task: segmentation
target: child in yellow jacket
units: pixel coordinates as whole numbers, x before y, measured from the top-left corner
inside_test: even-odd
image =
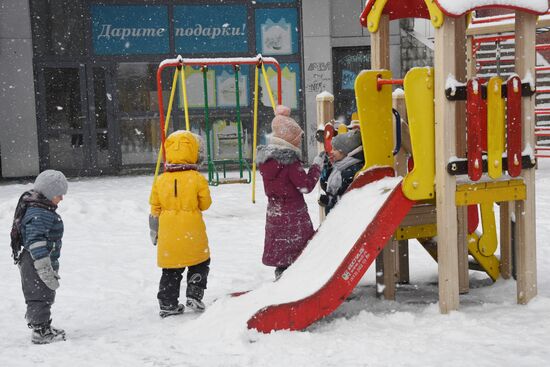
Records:
[[[195,311],[202,312],[205,308],[202,301],[209,271],[210,253],[205,225],[201,214],[211,206],[211,198],[207,181],[197,170],[200,153],[200,137],[188,131],[176,131],[165,140],[166,160],[166,170],[154,183],[150,199],[151,211],[149,222],[153,244],[157,245],[157,262],[162,271],[157,298],[160,306],[160,316],[164,317],[184,313],[185,306]],[[186,305],[179,304],[180,285],[185,268],[188,268],[187,274]]]

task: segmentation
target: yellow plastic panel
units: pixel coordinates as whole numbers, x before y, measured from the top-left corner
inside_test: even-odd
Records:
[[[523,180],[511,180],[507,181],[496,181],[472,184],[463,184],[457,185],[455,200],[456,206],[462,206],[476,204],[510,201],[525,200],[526,196],[526,187]]]
[[[367,16],[367,27],[370,33],[374,33],[378,31],[380,19],[384,8],[388,0],[376,0],[369,13]]]
[[[486,203],[480,204],[481,212],[481,219],[483,228],[483,232],[481,236],[478,244],[478,248],[481,254],[485,256],[490,256],[494,254],[497,248],[497,238],[495,218],[493,208],[493,203]]]
[[[469,252],[483,269],[491,278],[494,282],[498,279],[500,275],[500,263],[497,257],[493,255],[487,256],[482,255],[478,248],[479,237],[476,233],[468,234],[467,241],[468,239],[468,248]]]
[[[412,151],[412,155],[414,159],[414,169],[403,179],[403,191],[406,197],[412,200],[422,200],[434,198],[435,158],[435,123],[434,88],[434,76],[433,68],[422,67],[424,68],[413,68],[406,75],[404,81],[405,99],[407,111]]]
[[[435,4],[434,0],[425,0],[426,5],[428,9],[430,15],[430,19],[432,24],[435,28],[440,28],[444,21],[444,15],[440,8]]]
[[[436,224],[427,224],[425,225],[413,226],[399,227],[394,234],[394,238],[397,240],[401,240],[423,238],[428,238],[433,237],[437,235],[437,228]]]
[[[392,108],[392,89],[391,85],[383,85],[379,92],[377,88],[377,81],[378,77],[385,79],[392,79],[391,71],[387,70],[363,70],[357,77],[355,81],[355,90],[363,147],[365,158],[365,165],[362,170],[375,166],[394,166],[394,160],[393,153],[394,145],[394,132]]]
[[[487,120],[488,174],[493,179],[499,178],[502,174],[502,155],[504,151],[504,136],[505,128],[504,105],[504,100],[501,95],[502,85],[502,79],[496,76],[489,79],[487,90]]]

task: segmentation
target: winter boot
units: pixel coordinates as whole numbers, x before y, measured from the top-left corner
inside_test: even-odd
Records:
[[[282,275],[284,272],[288,267],[289,266],[280,266],[275,268],[275,281],[279,280]]]
[[[55,328],[51,326],[51,320],[46,323],[35,325],[29,325],[30,328],[33,329],[31,341],[35,344],[47,344],[59,341],[65,341],[65,330]]]
[[[205,311],[205,307],[204,303],[200,300],[194,298],[188,297],[186,303],[186,307],[187,307],[195,311],[196,312],[203,312]]]
[[[204,289],[198,285],[192,284],[188,284],[186,292],[187,299],[186,303],[186,307],[190,308],[196,312],[204,312],[205,306],[203,302],[201,301],[204,295]]]
[[[160,301],[160,309],[159,316],[162,318],[166,318],[164,317],[179,315],[184,313],[185,308],[183,304],[169,305],[164,304]]]

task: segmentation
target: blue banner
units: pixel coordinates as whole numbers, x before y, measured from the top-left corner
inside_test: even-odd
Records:
[[[134,5],[91,5],[92,21],[93,53],[102,55],[158,54],[169,53],[169,34],[167,6]]]
[[[224,6],[186,5],[184,6],[174,6],[174,17],[175,49],[176,53],[186,54],[205,53],[222,53],[226,52],[231,53],[248,52],[247,7],[243,5],[229,6]]]
[[[298,39],[297,28],[298,16],[296,8],[284,8],[282,9],[257,9],[255,13],[256,29],[256,48],[258,52],[264,55],[290,55],[298,52]]]

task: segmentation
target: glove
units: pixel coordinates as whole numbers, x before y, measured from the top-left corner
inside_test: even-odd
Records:
[[[52,290],[56,290],[60,285],[58,281],[59,277],[53,269],[51,264],[51,260],[49,256],[37,260],[33,263],[38,275],[48,288]]]
[[[319,166],[322,171],[322,167],[323,168],[326,156],[326,154],[324,151],[320,153],[316,156],[313,161],[313,165],[315,165]]]
[[[158,237],[159,217],[151,215],[149,215],[149,221],[150,237],[153,244],[155,247],[157,244]]]
[[[324,194],[321,194],[318,200],[318,204],[323,207],[327,207],[330,201],[330,200],[328,196]]]

